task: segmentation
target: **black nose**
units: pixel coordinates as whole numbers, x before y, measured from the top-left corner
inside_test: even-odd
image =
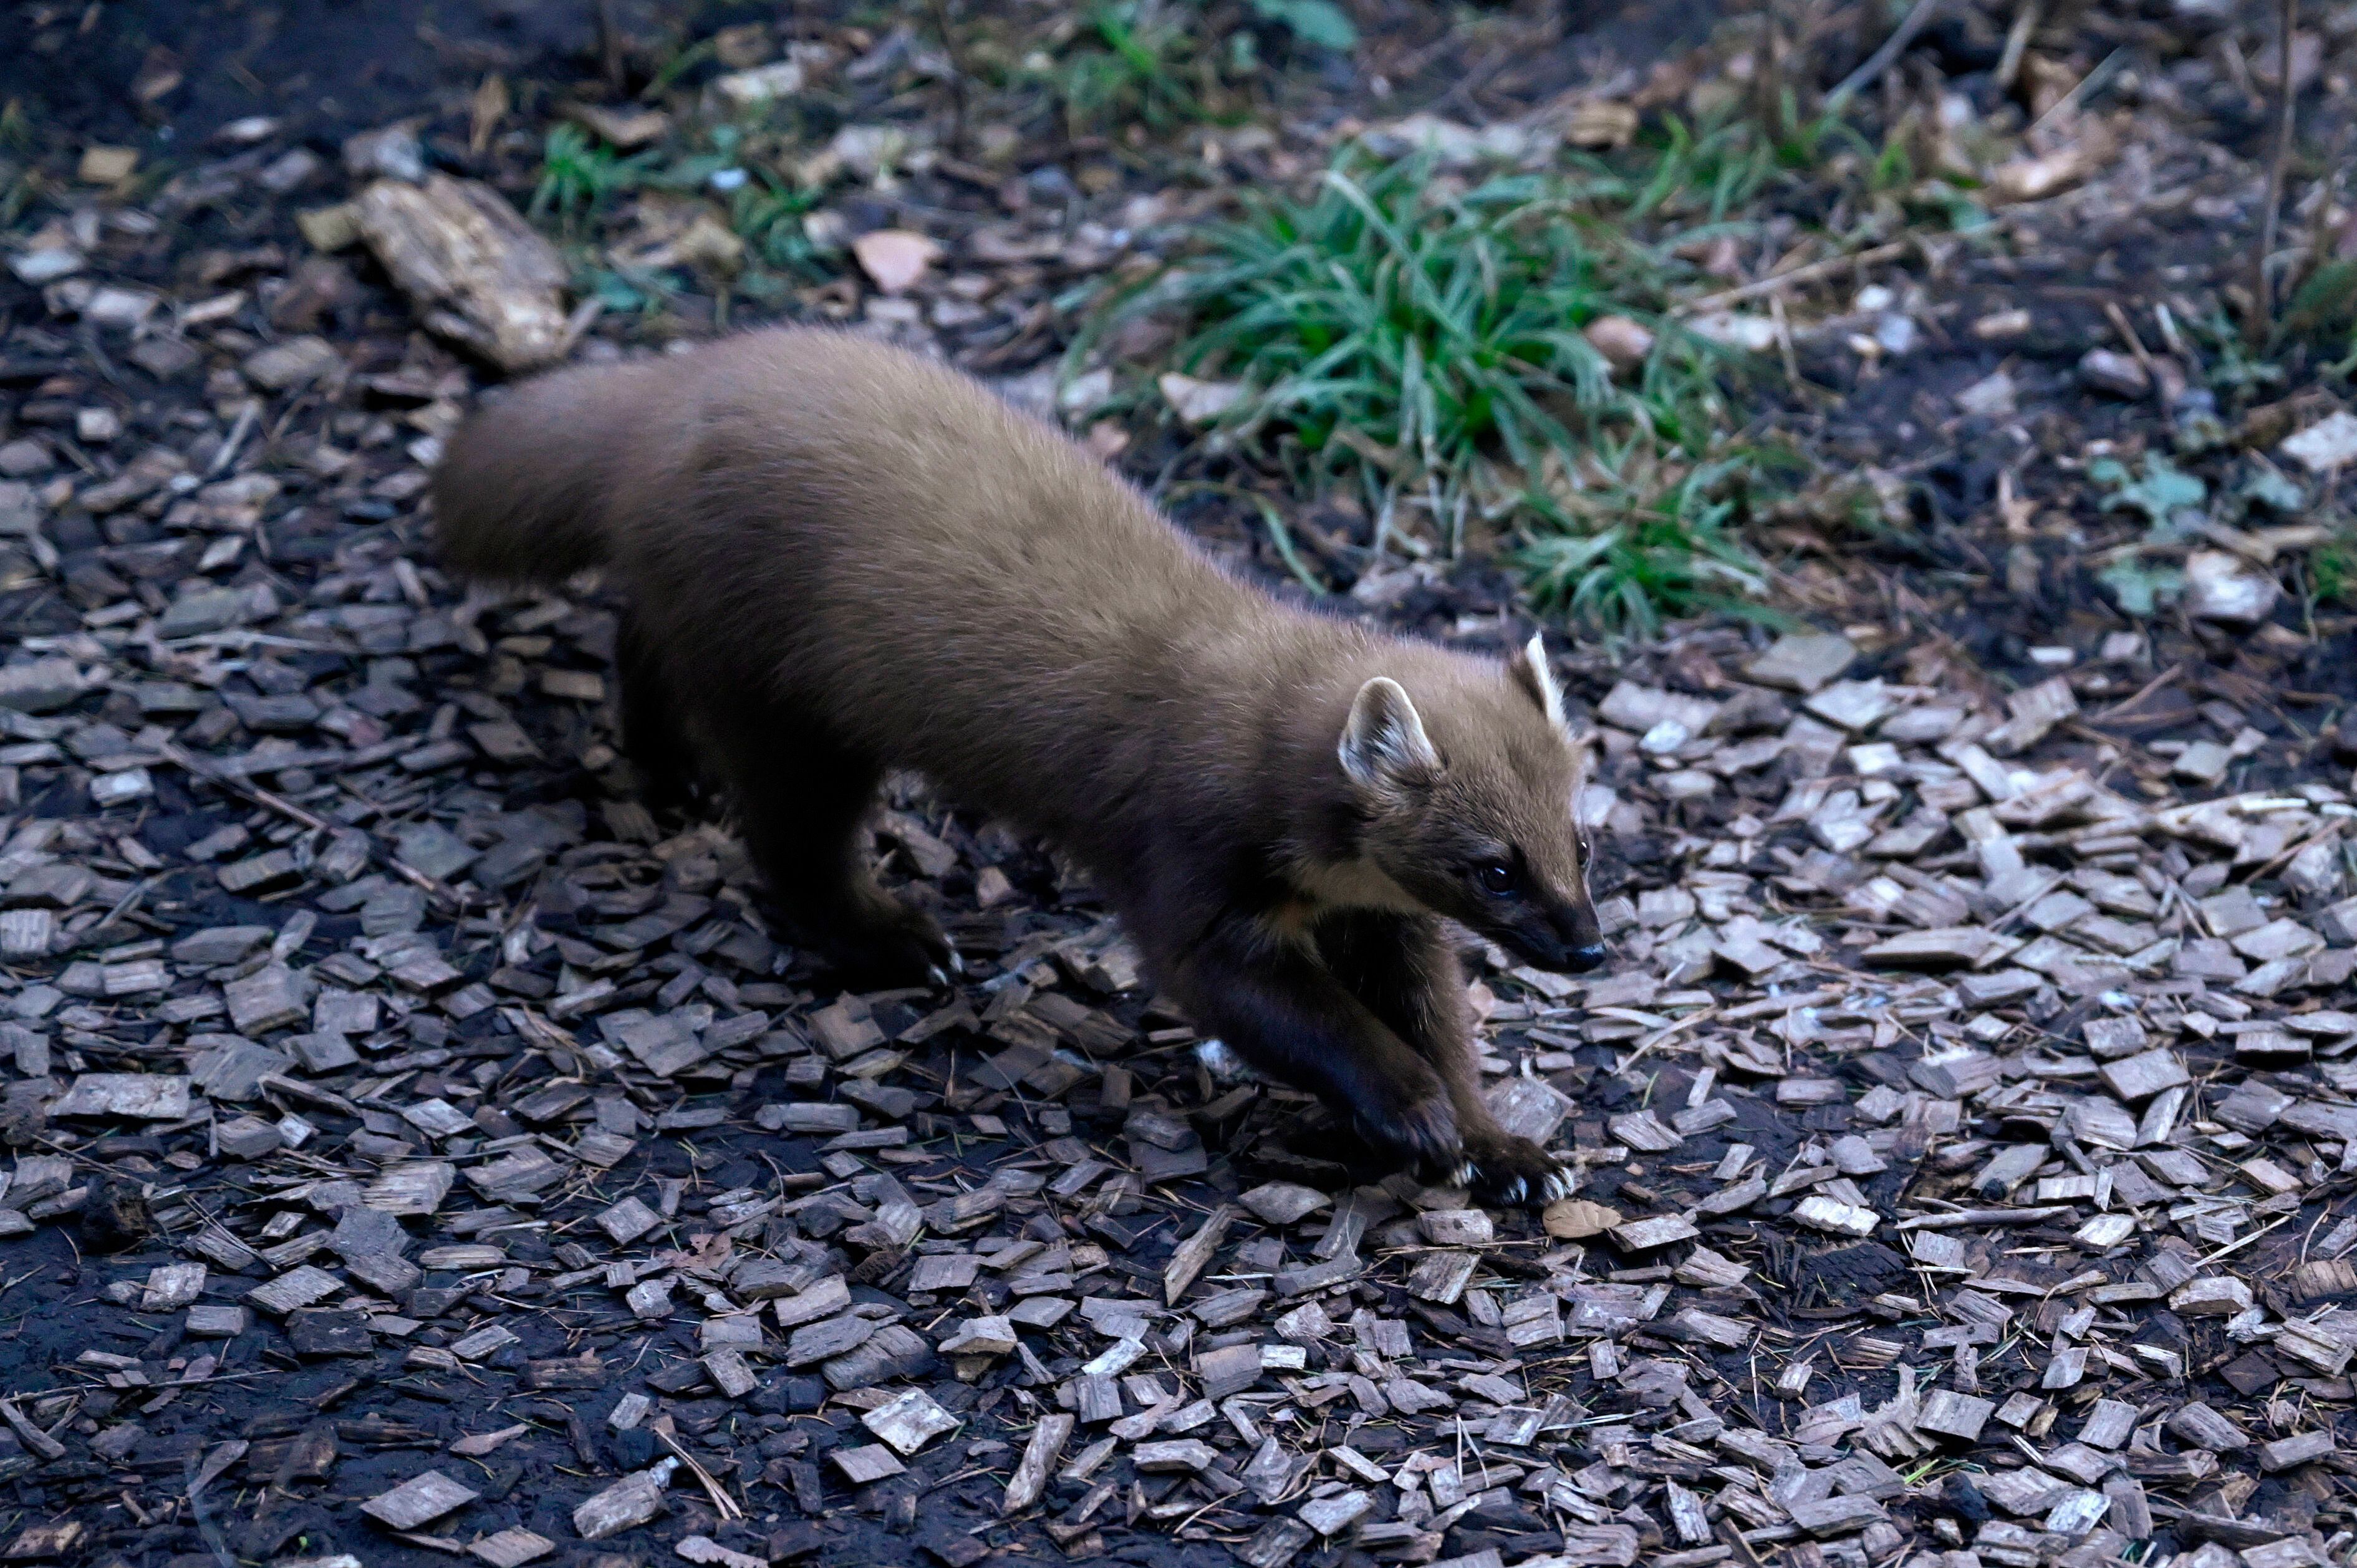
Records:
[[[1573,949],[1569,952],[1569,966],[1575,972],[1586,972],[1603,964],[1608,951],[1601,941]]]

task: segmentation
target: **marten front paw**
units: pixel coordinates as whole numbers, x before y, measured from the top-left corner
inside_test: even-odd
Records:
[[[1536,1207],[1570,1196],[1577,1187],[1577,1176],[1527,1138],[1495,1132],[1466,1137],[1466,1157],[1455,1175],[1457,1181],[1469,1188],[1478,1202],[1501,1207]]]
[[[1357,1132],[1368,1144],[1402,1165],[1422,1170],[1447,1169],[1463,1160],[1463,1146],[1458,1133],[1454,1108],[1438,1077],[1426,1073],[1422,1080],[1398,1086],[1383,1105],[1360,1110],[1352,1118]]]
[[[931,917],[916,909],[894,908],[848,929],[839,928],[823,937],[823,950],[840,979],[861,990],[931,986],[946,990],[964,970],[954,948]]]

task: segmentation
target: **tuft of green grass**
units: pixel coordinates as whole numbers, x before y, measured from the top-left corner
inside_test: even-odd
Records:
[[[1213,233],[1210,266],[1177,274],[1151,308],[1181,310],[1196,326],[1178,350],[1178,368],[1197,376],[1240,381],[1252,390],[1228,419],[1250,436],[1285,433],[1330,466],[1454,482],[1495,457],[1532,476],[1551,454],[1575,459],[1584,440],[1633,431],[1698,454],[1713,424],[1718,351],[1669,320],[1663,264],[1641,249],[1619,242],[1572,187],[1543,176],[1508,176],[1458,190],[1417,159],[1379,167],[1346,157],[1308,202],[1267,201],[1253,218]],[[1616,385],[1609,364],[1581,329],[1604,316],[1628,316],[1656,335],[1653,351],[1633,388]]]
[[[803,220],[822,205],[819,192],[792,188],[765,169],[755,168],[748,182],[732,193],[731,227],[761,263],[791,274],[823,279],[831,271],[806,231]]]
[[[1738,525],[1773,488],[1771,455],[1737,441],[1757,360],[1693,331],[1680,308],[1725,287],[1702,261],[1728,243],[1789,245],[1796,225],[1835,251],[1858,249],[1897,228],[1968,228],[1984,220],[1964,180],[1919,171],[1900,131],[1878,148],[1836,115],[1801,119],[1789,101],[1769,118],[1663,123],[1640,145],[1607,158],[1567,154],[1542,168],[1480,175],[1440,167],[1430,155],[1384,162],[1362,148],[1347,149],[1306,194],[1247,193],[1244,211],[1158,275],[1102,299],[1068,360],[1075,369],[1109,333],[1144,317],[1176,339],[1160,368],[1239,389],[1213,424],[1230,448],[1284,469],[1295,484],[1354,486],[1378,522],[1373,550],[1446,554],[1495,542],[1541,604],[1609,631],[1650,629],[1663,616],[1738,604],[1767,581]]]
[[[1733,527],[1758,474],[1752,455],[1738,454],[1684,470],[1674,482],[1653,491],[1632,486],[1564,507],[1544,497],[1533,497],[1534,510],[1544,524],[1512,554],[1534,608],[1608,631],[1652,634],[1664,618],[1717,611],[1759,618],[1765,612],[1755,601],[1767,586],[1767,572],[1743,543]]]
[[[1342,53],[1355,47],[1358,34],[1348,15],[1332,0],[1250,0],[1242,9],[1225,0],[1095,0],[1048,73],[1048,85],[1061,105],[1068,133],[1075,136],[1131,124],[1157,134],[1189,124],[1233,118],[1243,104],[1243,90],[1260,70],[1263,37]]]
[[[2315,596],[2321,601],[2341,603],[2357,602],[2357,533],[2345,530],[2334,533],[2312,553],[2311,575]]]
[[[1203,48],[1199,9],[1177,0],[1102,0],[1089,13],[1074,42],[1054,69],[1050,85],[1061,102],[1069,134],[1076,135],[1110,124],[1135,123],[1156,133],[1215,113],[1222,91],[1214,54]]]
[[[1701,220],[1717,223],[1760,201],[1775,185],[1810,177],[1842,150],[1873,160],[1874,178],[1894,178],[1898,176],[1853,127],[1831,114],[1796,123],[1787,111],[1782,130],[1770,131],[1752,120],[1738,118],[1695,127],[1673,115],[1664,121],[1656,142],[1641,155],[1651,166],[1640,163],[1630,175],[1626,220]],[[1588,165],[1590,177],[1610,186],[1612,170],[1601,162]]]
[[[1706,229],[1641,243],[1627,229],[1632,205],[1662,199],[1623,182],[1514,173],[1465,185],[1417,157],[1388,165],[1346,154],[1306,199],[1270,199],[1210,237],[1205,257],[1136,294],[1113,312],[1175,313],[1188,323],[1174,361],[1188,375],[1242,383],[1245,392],[1221,419],[1232,439],[1316,483],[1355,483],[1378,516],[1421,510],[1447,552],[1462,546],[1470,521],[1506,522],[1531,546],[1520,557],[1544,597],[1601,626],[1649,627],[1656,615],[1760,580],[1707,494],[1727,474],[1702,467],[1734,413],[1724,384],[1739,373],[1732,360],[1668,314],[1678,285],[1693,270],[1669,253]],[[1621,377],[1582,330],[1603,317],[1627,317],[1653,335],[1644,363]],[[1605,496],[1626,516],[1618,525],[1598,510]]]
[[[644,181],[651,158],[645,153],[623,159],[610,147],[596,142],[580,127],[565,121],[550,127],[544,141],[542,170],[528,209],[529,214],[536,220],[553,210],[567,225],[602,207],[606,201]]]
[[[1277,26],[1304,44],[1344,54],[1356,47],[1359,36],[1354,23],[1334,0],[1251,0],[1251,10],[1259,20]]]

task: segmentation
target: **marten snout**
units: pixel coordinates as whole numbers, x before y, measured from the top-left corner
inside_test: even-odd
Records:
[[[1608,955],[1592,907],[1584,899],[1534,907],[1510,922],[1492,927],[1489,934],[1534,967],[1555,972],[1580,972],[1595,969]]]

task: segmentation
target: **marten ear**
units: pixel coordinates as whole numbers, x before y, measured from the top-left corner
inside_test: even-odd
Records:
[[[1509,674],[1538,704],[1548,722],[1560,731],[1566,727],[1561,695],[1549,667],[1541,637],[1535,633],[1524,646],[1509,657],[1507,663]]]
[[[1357,693],[1337,749],[1345,774],[1361,788],[1374,792],[1428,783],[1441,769],[1441,761],[1407,693],[1395,681],[1381,676],[1368,680]]]

